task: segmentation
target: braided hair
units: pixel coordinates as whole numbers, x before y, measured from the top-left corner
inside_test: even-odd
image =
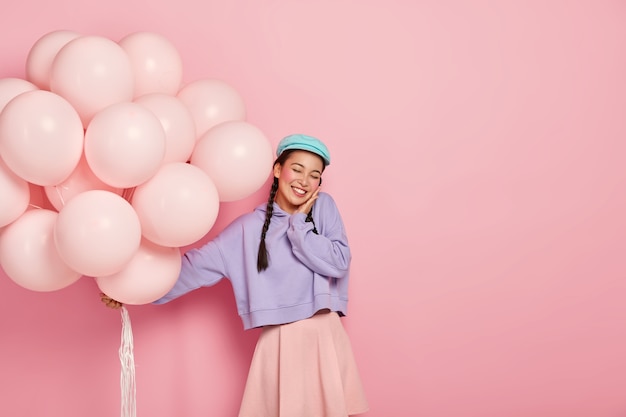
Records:
[[[268,254],[265,241],[266,235],[269,228],[273,212],[273,205],[278,188],[278,178],[274,177],[266,207],[266,215],[262,230],[257,259],[257,270],[260,272],[268,268],[269,263]],[[274,163],[274,166],[280,163],[281,167],[288,156],[293,150],[286,150],[278,157]],[[305,221],[313,223],[313,233],[318,234],[312,215],[312,208],[308,213]],[[324,166],[325,169],[325,163],[323,162]],[[320,179],[320,185],[321,183],[321,177]]]
[[[274,177],[267,204],[265,221],[263,226],[257,259],[257,270],[260,272],[268,267],[269,263],[265,240],[267,232],[269,228],[270,223],[273,212],[273,204],[274,200],[278,187],[278,178]]]

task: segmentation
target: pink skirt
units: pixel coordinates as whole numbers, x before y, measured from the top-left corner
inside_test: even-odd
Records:
[[[337,313],[316,314],[308,319],[282,325],[264,327],[258,340],[251,364],[240,410],[239,417],[344,417],[365,412],[369,408],[366,400],[349,339]]]

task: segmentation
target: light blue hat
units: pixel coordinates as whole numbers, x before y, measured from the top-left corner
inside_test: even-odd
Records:
[[[328,149],[325,144],[318,139],[314,137],[302,134],[293,134],[283,138],[278,144],[276,152],[277,157],[281,155],[286,150],[294,149],[295,150],[305,150],[316,154],[323,158],[326,166],[330,165],[330,155]]]

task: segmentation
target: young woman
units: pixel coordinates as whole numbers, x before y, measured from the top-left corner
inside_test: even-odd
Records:
[[[267,203],[236,219],[213,240],[184,254],[179,279],[170,292],[154,303],[163,304],[198,288],[213,285],[225,278],[230,280],[244,329],[263,327],[253,357],[239,413],[239,417],[344,417],[365,412],[368,407],[348,337],[339,319],[347,313],[349,271],[351,255],[344,226],[335,202],[329,194],[320,192],[323,171],[330,163],[330,154],[323,142],[311,136],[298,134],[285,137],[278,145],[273,170],[274,178]],[[112,307],[120,305],[103,294],[103,302]]]

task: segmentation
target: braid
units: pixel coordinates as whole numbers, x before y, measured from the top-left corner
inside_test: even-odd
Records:
[[[273,205],[275,197],[278,187],[278,179],[275,177],[271,188],[267,204],[266,212],[266,216],[262,231],[257,260],[257,270],[260,272],[267,269],[269,263],[268,260],[268,255],[266,247],[265,240],[266,234],[269,228],[270,223],[273,212]]]
[[[307,215],[307,216],[305,220],[306,222],[310,222],[313,223],[313,233],[318,234],[319,234],[316,228],[316,226],[312,216],[312,212],[313,210],[311,207],[311,209]]]

